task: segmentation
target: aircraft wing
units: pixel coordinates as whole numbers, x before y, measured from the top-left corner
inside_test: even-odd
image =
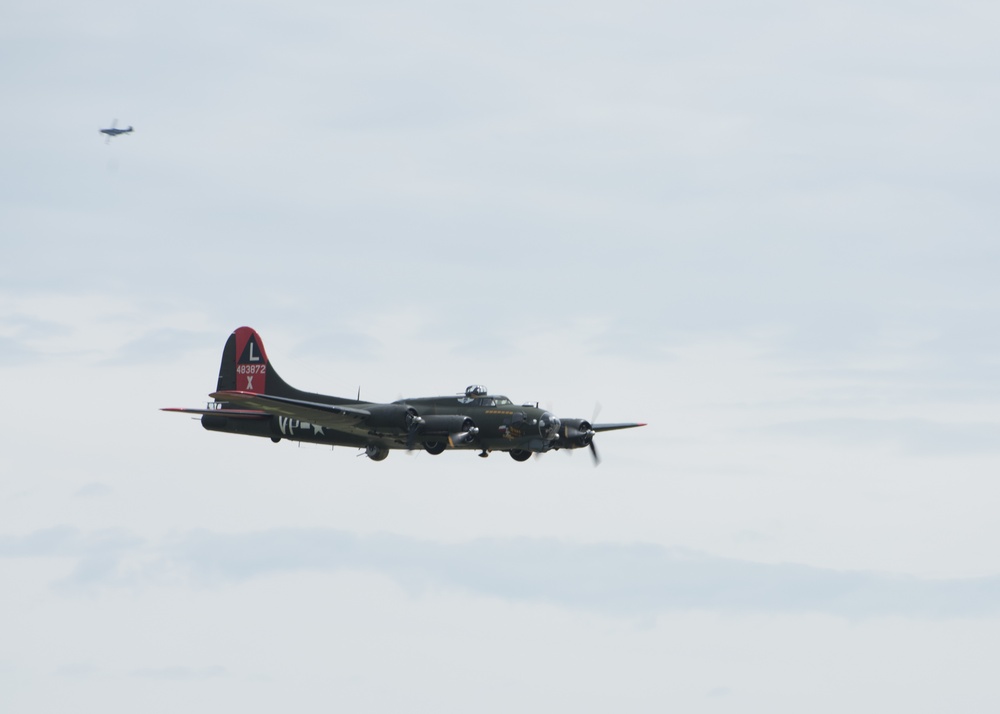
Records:
[[[645,423],[609,423],[607,424],[595,424],[591,427],[595,432],[599,432],[647,426]]]
[[[371,415],[368,410],[352,406],[328,404],[242,391],[220,391],[208,395],[219,401],[240,403],[269,415],[279,415],[334,429],[350,429]]]

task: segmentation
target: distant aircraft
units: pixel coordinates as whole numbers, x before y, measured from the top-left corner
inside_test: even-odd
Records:
[[[119,135],[132,133],[134,128],[130,125],[127,129],[120,129],[116,128],[117,119],[114,119],[110,128],[100,129],[100,133],[107,135],[106,143],[109,143],[111,138]]]
[[[361,448],[370,460],[383,461],[392,449],[422,449],[435,456],[449,449],[480,450],[479,456],[486,457],[493,451],[507,451],[515,461],[525,461],[534,454],[563,449],[589,448],[596,464],[600,462],[593,439],[596,432],[646,426],[641,423],[592,424],[581,418],[561,419],[534,404],[516,405],[505,396],[492,395],[481,385],[470,386],[459,395],[402,399],[389,403],[375,403],[300,391],[283,382],[269,362],[260,336],[250,327],[240,327],[232,333],[225,344],[217,387],[206,409],[167,408],[163,411],[199,414],[204,429],[270,438],[276,444],[281,439]]]

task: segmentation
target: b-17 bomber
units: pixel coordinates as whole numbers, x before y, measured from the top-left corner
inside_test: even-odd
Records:
[[[517,405],[505,396],[492,394],[482,385],[473,385],[458,395],[401,399],[390,403],[377,403],[301,391],[283,381],[269,361],[260,336],[250,327],[240,327],[231,334],[225,346],[216,391],[208,395],[215,400],[203,408],[164,408],[168,411],[200,415],[204,429],[268,438],[277,443],[284,440],[360,448],[373,461],[385,460],[391,450],[423,450],[436,456],[447,450],[478,451],[483,458],[495,451],[507,452],[516,461],[525,461],[533,455],[556,450],[589,448],[595,464],[600,463],[593,437],[600,432],[640,427],[643,423],[593,423],[583,418],[560,418],[535,404]]]

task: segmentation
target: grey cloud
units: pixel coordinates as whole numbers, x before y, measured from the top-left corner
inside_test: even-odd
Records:
[[[73,663],[60,666],[54,672],[55,676],[70,678],[85,678],[92,677],[99,674],[100,670],[94,665],[90,663]]]
[[[67,526],[59,526],[45,529],[23,536],[0,536],[0,557],[47,557],[73,555],[79,555],[85,548],[83,542],[84,538],[77,529]]]
[[[474,337],[462,341],[451,348],[450,355],[455,358],[511,358],[516,356],[516,352],[513,346],[513,340],[501,331],[494,328],[481,331]]]
[[[130,545],[128,551],[141,550],[147,565],[131,578],[155,578],[167,574],[211,587],[244,582],[259,577],[302,571],[323,572],[364,571],[384,574],[415,595],[440,588],[523,602],[537,602],[627,616],[669,611],[707,610],[729,612],[796,613],[817,612],[853,618],[894,616],[936,618],[993,616],[1000,610],[1000,577],[938,580],[860,571],[838,571],[796,564],[767,564],[723,558],[678,548],[646,544],[578,544],[549,539],[503,538],[444,544],[391,535],[362,536],[329,529],[280,529],[232,535],[197,530],[160,545]],[[127,552],[109,547],[95,549],[95,539],[68,529],[55,529],[21,539],[0,539],[0,556],[74,554],[82,559],[75,573],[59,584],[62,590],[126,583],[118,561]]]
[[[723,698],[731,696],[734,693],[732,689],[728,687],[714,687],[705,695],[709,698]]]
[[[320,331],[312,334],[310,338],[299,343],[293,352],[293,356],[317,356],[326,359],[351,360],[368,360],[375,359],[382,353],[384,346],[378,339],[365,334],[351,331],[333,332]]]
[[[787,370],[788,375],[803,381],[810,380],[814,385],[810,391],[795,400],[795,404],[806,405],[853,404],[857,405],[886,404],[905,405],[935,403],[993,403],[1000,395],[1000,386],[996,386],[992,374],[980,374],[967,370],[957,374],[954,368],[946,365],[888,369],[861,369],[845,366],[838,368],[833,365],[824,365],[812,368],[806,367]]]
[[[13,328],[20,338],[31,340],[66,336],[72,331],[65,325],[24,314],[15,314],[2,318],[3,327]]]
[[[836,443],[848,443],[856,445],[890,446],[915,455],[940,457],[988,453],[993,454],[1000,453],[1000,425],[988,422],[946,423],[923,419],[897,419],[829,418],[778,424],[770,427],[770,431],[793,436]]]
[[[57,591],[66,593],[93,586],[122,583],[124,579],[122,564],[123,558],[142,547],[142,540],[118,530],[110,530],[87,534],[67,526],[57,526],[23,536],[0,536],[0,558],[63,558],[75,561],[72,572],[65,578],[53,584]]]
[[[96,498],[109,495],[112,491],[111,487],[106,484],[96,482],[92,482],[85,485],[76,491],[74,495],[79,498]]]
[[[67,526],[57,526],[21,536],[0,536],[0,558],[67,558],[76,560],[74,570],[68,578],[56,585],[63,590],[90,585],[97,585],[117,581],[119,574],[121,561],[124,556],[141,548],[143,540],[121,530],[106,530],[88,534],[81,533],[78,529]]]
[[[123,345],[108,362],[112,364],[166,362],[173,360],[188,350],[201,349],[207,344],[212,344],[220,338],[217,334],[185,330],[163,329],[147,333]]]
[[[37,351],[31,348],[18,339],[4,337],[0,337],[0,364],[12,365],[23,364],[39,359],[40,355]]]
[[[145,668],[132,671],[130,675],[137,678],[176,681],[182,681],[201,680],[227,676],[228,672],[225,667],[217,665],[202,668],[192,667],[176,666],[157,668]]]

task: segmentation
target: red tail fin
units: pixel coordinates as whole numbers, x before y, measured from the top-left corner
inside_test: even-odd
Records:
[[[233,334],[235,341],[235,390],[258,393],[265,393],[268,367],[268,362],[261,338],[251,327],[240,327]]]
[[[260,336],[251,327],[240,327],[230,335],[224,349],[217,388],[220,391],[230,391],[234,390],[258,393],[265,393],[269,368],[267,357]]]
[[[217,387],[217,391],[237,391],[278,396],[301,396],[299,392],[285,383],[273,368],[267,356],[261,337],[253,328],[243,326],[238,328],[229,336],[224,349]]]

